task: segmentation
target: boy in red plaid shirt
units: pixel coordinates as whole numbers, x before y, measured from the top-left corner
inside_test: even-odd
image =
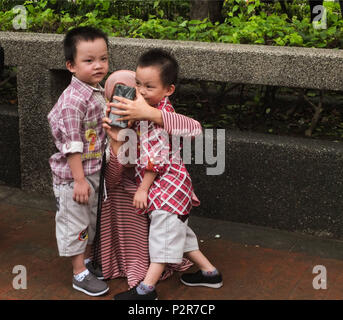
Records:
[[[155,287],[163,272],[167,263],[181,263],[184,254],[199,267],[199,271],[193,274],[185,274],[181,276],[181,280],[185,285],[218,288],[222,287],[222,278],[219,272],[208,260],[199,249],[196,235],[188,226],[188,216],[193,205],[200,204],[194,193],[190,176],[180,156],[180,148],[171,147],[171,138],[162,128],[152,122],[141,121],[135,123],[134,127],[140,140],[138,147],[138,154],[136,166],[136,179],[139,186],[134,197],[134,205],[139,213],[148,213],[150,219],[149,242],[150,265],[144,280],[137,286],[128,291],[117,294],[113,299],[118,300],[153,300],[158,298]],[[178,74],[178,63],[169,53],[158,49],[152,49],[142,55],[139,59],[136,71],[136,81],[138,94],[142,95],[148,104],[164,111],[175,112],[168,98],[174,93]]]

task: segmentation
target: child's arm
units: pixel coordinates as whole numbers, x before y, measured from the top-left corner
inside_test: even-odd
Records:
[[[151,121],[163,128],[170,134],[186,137],[195,137],[202,134],[202,128],[199,122],[191,118],[174,112],[170,112],[167,110],[160,110],[149,105],[146,102],[139,92],[140,91],[136,90],[137,98],[136,100],[129,100],[122,97],[116,97],[116,100],[121,101],[118,103],[109,103],[108,106],[114,106],[121,110],[112,111],[114,112],[112,113],[123,116],[119,120],[144,120]]]
[[[72,173],[72,174],[74,181],[73,200],[81,204],[87,204],[90,194],[90,188],[89,184],[85,178],[81,157],[81,153],[72,153],[67,156],[67,160]]]
[[[134,196],[133,204],[136,208],[141,209],[146,209],[148,204],[148,191],[154,180],[157,175],[157,172],[146,170],[145,169],[144,177]]]

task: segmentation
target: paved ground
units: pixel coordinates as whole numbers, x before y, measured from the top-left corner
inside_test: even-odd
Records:
[[[158,285],[159,300],[205,300],[209,299],[224,300],[264,300],[343,299],[343,242],[318,238],[276,230],[217,220],[201,218],[193,216],[189,222],[199,237],[201,249],[220,269],[223,274],[224,285],[221,289],[198,288],[186,287],[179,282],[179,274],[175,274]],[[71,288],[71,266],[68,259],[58,257],[54,231],[54,200],[48,198],[24,193],[18,189],[0,186],[0,299],[51,300],[63,299],[70,300],[111,300],[114,294],[127,289],[125,279],[109,280],[110,293],[102,297],[92,298]],[[19,275],[23,275],[22,271],[13,269],[20,265],[25,266],[27,274],[27,289],[14,289],[13,284]],[[315,290],[312,283],[316,276],[324,276],[323,268],[316,275],[312,270],[319,265],[326,267],[327,282],[315,281],[327,288]]]

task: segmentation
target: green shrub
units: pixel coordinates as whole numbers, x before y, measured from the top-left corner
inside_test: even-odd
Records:
[[[27,30],[18,30],[21,31],[63,33],[76,26],[91,25],[102,29],[111,36],[139,38],[147,38],[212,42],[274,45],[279,46],[297,46],[327,48],[343,48],[343,21],[339,14],[339,3],[326,2],[327,14],[327,29],[316,29],[309,21],[309,7],[305,1],[295,2],[287,8],[293,16],[291,20],[282,12],[278,3],[266,4],[259,1],[227,0],[224,6],[223,13],[226,17],[224,23],[213,23],[206,19],[202,21],[196,20],[190,20],[186,18],[189,11],[188,1],[149,1],[139,2],[135,1],[81,0],[71,1],[42,0],[38,1],[16,1],[11,4],[23,4],[27,11]],[[0,0],[3,9],[0,13],[0,30],[7,30],[14,31],[12,21],[16,15],[9,4],[9,0]],[[173,10],[169,9],[174,4]]]

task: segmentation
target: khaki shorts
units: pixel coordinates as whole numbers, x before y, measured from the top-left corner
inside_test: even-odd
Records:
[[[60,256],[74,256],[85,252],[86,245],[92,244],[95,235],[99,184],[99,172],[97,173],[86,177],[86,178],[91,187],[91,191],[88,204],[84,205],[79,204],[73,200],[73,193],[74,181],[66,184],[54,185],[53,188],[57,203],[57,210],[55,219],[56,223],[56,234],[58,250]]]
[[[179,219],[177,214],[162,210],[155,210],[149,215],[151,222],[150,221],[149,238],[149,249],[150,261],[156,263],[181,263],[184,252],[191,252],[189,251],[199,250],[197,238],[193,231],[188,226],[188,218],[184,223]]]

